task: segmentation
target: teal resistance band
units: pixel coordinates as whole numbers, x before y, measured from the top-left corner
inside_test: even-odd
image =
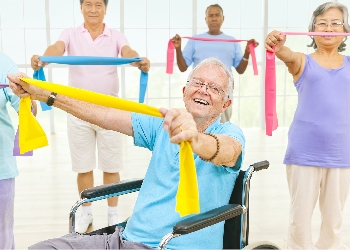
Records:
[[[66,64],[71,65],[117,65],[130,64],[130,63],[142,61],[142,58],[138,57],[130,58],[106,57],[81,56],[43,56],[39,58],[39,60],[46,63]],[[142,103],[144,102],[144,99],[147,88],[148,78],[148,73],[144,73],[141,69],[140,82],[139,102]],[[46,81],[45,75],[42,67],[40,70],[34,72],[33,77],[34,78],[39,80]],[[45,103],[41,102],[40,103],[43,111],[52,109]]]

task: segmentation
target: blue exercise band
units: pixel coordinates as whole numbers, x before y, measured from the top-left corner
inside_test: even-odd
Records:
[[[66,64],[71,65],[118,65],[129,64],[135,62],[142,61],[142,58],[138,57],[130,58],[106,57],[81,56],[41,56],[39,60],[46,63]],[[143,103],[145,95],[147,89],[148,77],[148,73],[144,73],[141,69],[140,80],[139,103]],[[42,67],[40,70],[34,72],[33,77],[38,80],[46,81],[45,75]],[[50,110],[53,108],[49,106],[46,103],[40,102],[41,107],[43,111]]]

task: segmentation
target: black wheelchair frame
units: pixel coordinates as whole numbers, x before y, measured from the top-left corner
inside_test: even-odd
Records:
[[[253,173],[265,169],[269,167],[269,161],[262,161],[251,165],[245,171],[241,170],[237,179],[228,204],[194,216],[183,220],[173,226],[173,231],[165,235],[159,243],[158,249],[166,249],[166,245],[172,239],[184,234],[188,234],[220,222],[225,220],[223,242],[223,249],[280,249],[279,247],[270,242],[259,242],[250,246],[248,245],[249,225],[249,201],[250,181]],[[69,229],[71,233],[75,231],[75,215],[77,210],[82,204],[139,191],[142,185],[143,179],[134,179],[98,186],[84,190],[80,195],[80,199],[71,207],[69,218]],[[104,233],[111,234],[115,231],[116,226],[125,226],[127,222],[103,228],[85,234],[89,235],[104,234]]]

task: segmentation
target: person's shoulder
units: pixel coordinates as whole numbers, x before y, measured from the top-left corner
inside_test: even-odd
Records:
[[[223,32],[219,35],[223,38],[230,39],[237,39],[235,37],[228,35]]]
[[[13,61],[9,56],[2,52],[0,52],[0,60],[3,62],[13,62]]]
[[[197,34],[192,37],[208,37],[208,33],[206,31],[205,33]]]

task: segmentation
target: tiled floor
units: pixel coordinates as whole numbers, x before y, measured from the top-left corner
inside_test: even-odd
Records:
[[[20,174],[16,181],[15,216],[15,233],[16,249],[25,249],[30,245],[42,240],[63,235],[68,232],[68,217],[70,208],[78,198],[76,187],[76,175],[71,171],[67,135],[63,133],[49,135],[50,146],[35,151],[34,157],[23,157],[18,159]],[[250,129],[244,130],[247,140],[247,144],[245,160],[245,167],[252,163],[263,160],[270,160],[270,168],[254,174],[251,182],[250,201],[250,228],[249,237],[250,243],[261,241],[271,241],[282,247],[287,230],[289,199],[285,174],[285,168],[282,163],[287,140],[287,129],[279,128],[271,138],[264,135],[264,131],[257,129]],[[131,138],[125,137],[124,156],[124,163],[125,167],[121,174],[122,179],[143,177],[150,155],[147,150],[133,146]],[[107,223],[107,206],[105,201],[98,201],[93,204],[94,224],[90,229],[104,227]],[[136,198],[136,193],[120,198],[119,212],[122,219],[128,217]],[[345,209],[342,237],[346,246],[350,247],[350,203],[348,199]],[[320,221],[320,214],[316,206],[312,227],[314,240],[316,240]],[[102,184],[102,172],[96,171],[95,185]]]

